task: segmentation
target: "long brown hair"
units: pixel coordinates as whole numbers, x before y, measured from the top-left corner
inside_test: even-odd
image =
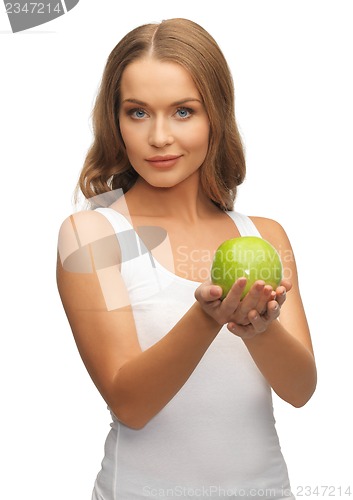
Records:
[[[234,105],[234,89],[232,77],[227,63],[217,43],[203,28],[194,22],[186,19],[177,18],[166,20],[158,24],[147,24],[134,29],[119,42],[109,55],[103,74],[101,83],[92,114],[94,140],[87,153],[77,186],[87,199],[119,189],[126,193],[133,185],[138,175],[129,162],[119,128],[120,85],[123,72],[128,64],[148,54],[159,60],[179,63],[190,73],[203,100],[210,124],[210,138],[208,151],[201,169],[200,182],[205,192],[211,200],[224,210],[232,210],[237,188],[244,180],[246,168],[243,146],[235,118]]]

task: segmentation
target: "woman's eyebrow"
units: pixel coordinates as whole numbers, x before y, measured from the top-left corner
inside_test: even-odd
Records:
[[[201,103],[201,100],[197,98],[193,97],[188,97],[171,103],[171,106],[179,106],[189,102],[197,102]],[[142,106],[148,106],[148,104],[138,99],[132,98],[127,98],[122,101],[122,103],[133,103]]]
[[[189,97],[184,99],[183,99],[179,101],[172,103],[172,105],[176,106],[184,104],[190,102],[197,102],[201,103],[201,100],[197,98],[193,97]]]
[[[131,98],[127,98],[129,99],[125,99],[121,102],[123,103],[127,102],[128,103],[132,103],[137,104],[143,106],[147,106],[147,103],[144,102],[137,99]]]

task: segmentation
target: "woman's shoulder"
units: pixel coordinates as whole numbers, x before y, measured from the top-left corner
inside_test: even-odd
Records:
[[[282,225],[276,220],[260,216],[254,216],[250,215],[252,216],[248,216],[259,229],[266,231],[284,231],[284,229]]]
[[[252,222],[253,222],[263,238],[270,242],[275,247],[286,245],[284,246],[290,246],[289,240],[285,230],[283,226],[276,220],[264,217],[256,216],[249,216]]]
[[[108,219],[103,214],[98,211],[90,209],[86,209],[72,213],[65,218],[61,224],[59,232],[59,236],[65,234],[74,232],[78,236],[80,235],[84,240],[89,239],[93,236],[100,236],[100,237],[111,234],[114,232],[113,228]]]
[[[58,236],[58,251],[60,259],[62,263],[71,261],[74,255],[76,264],[79,259],[86,260],[90,254],[98,258],[99,255],[114,255],[117,251],[120,255],[118,241],[113,227],[107,218],[99,212],[94,210],[82,210],[73,213],[65,218],[61,224]]]

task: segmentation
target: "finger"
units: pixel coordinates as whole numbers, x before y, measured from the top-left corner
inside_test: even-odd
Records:
[[[242,304],[244,311],[247,307],[248,310],[255,309],[257,305],[265,287],[265,282],[261,280],[257,280],[252,286],[247,294],[244,298],[242,302]]]
[[[262,333],[266,330],[268,326],[270,321],[263,316],[262,316],[256,311],[251,311],[248,316],[251,324],[253,328],[256,333]]]
[[[270,285],[266,285],[263,289],[262,295],[260,295],[256,308],[260,315],[266,312],[267,307],[267,303],[271,300],[275,299],[276,295],[271,286]]]
[[[280,308],[279,304],[275,301],[270,301],[272,302],[268,303],[266,314],[260,315],[257,310],[253,310],[249,312],[248,318],[255,331],[258,333],[262,333],[268,328],[269,324],[273,321],[278,317],[280,312]]]
[[[222,309],[224,313],[233,313],[239,305],[241,298],[243,292],[247,282],[246,278],[242,277],[235,282],[222,302]]]
[[[246,326],[237,324],[232,322],[231,322],[227,324],[227,326],[228,330],[232,333],[242,338],[243,339],[249,339],[257,335],[257,333],[251,324]]]
[[[280,306],[282,306],[286,299],[287,293],[287,291],[285,287],[283,286],[279,286],[276,290],[275,296],[275,300],[277,301]]]
[[[249,321],[248,319],[248,315],[251,310],[256,309],[261,296],[263,292],[265,285],[265,281],[260,281],[255,282],[241,302],[235,314],[235,322],[238,324],[242,324],[246,325]]]
[[[279,317],[281,308],[279,304],[276,300],[275,300],[268,302],[265,314],[261,315],[260,317],[266,322],[271,322],[275,320]],[[251,321],[250,317],[248,321]]]
[[[285,288],[287,292],[291,290],[292,286],[292,282],[289,280],[288,280],[285,279],[281,281],[280,285],[285,287]]]
[[[202,284],[196,289],[195,294],[195,298],[199,301],[205,302],[206,303],[215,301],[220,299],[222,295],[223,291],[221,287],[216,285],[208,284],[208,282]]]

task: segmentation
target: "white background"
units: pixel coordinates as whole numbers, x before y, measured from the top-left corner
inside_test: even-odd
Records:
[[[0,360],[1,406],[0,447],[2,475],[1,499],[88,500],[102,459],[104,441],[110,421],[105,405],[86,373],[77,351],[55,285],[56,238],[62,220],[73,211],[72,193],[91,138],[90,114],[106,59],[120,38],[134,26],[171,17],[187,17],[199,23],[215,37],[229,62],[235,82],[237,118],[246,149],[248,172],[246,181],[240,189],[236,209],[244,213],[277,219],[288,232],[296,255],[303,298],[311,328],[319,375],[317,392],[303,409],[295,409],[275,398],[277,426],[295,495],[316,498],[343,497],[348,486],[353,494],[352,463],[352,407],[351,403],[352,351],[351,247],[348,239],[352,224],[347,212],[352,212],[350,173],[353,165],[352,141],[353,89],[352,55],[353,39],[351,1],[283,0],[195,2],[180,0],[173,2],[136,0],[132,2],[82,0],[72,11],[58,19],[22,33],[12,34],[4,9],[0,10],[1,206],[1,339]]]

